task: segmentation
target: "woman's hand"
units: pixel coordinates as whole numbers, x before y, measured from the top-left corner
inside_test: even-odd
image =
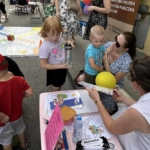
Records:
[[[94,87],[90,89],[85,87],[85,88],[88,92],[90,97],[94,102],[100,99],[100,96],[98,92]]]
[[[93,12],[91,11],[95,10],[95,6],[88,6],[87,9],[88,12]]]
[[[117,100],[119,102],[123,102],[124,98],[124,96],[121,92],[116,89],[113,89],[113,99]]]

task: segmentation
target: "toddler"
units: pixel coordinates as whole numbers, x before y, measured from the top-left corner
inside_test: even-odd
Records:
[[[12,150],[11,143],[12,143],[12,139],[15,134],[17,134],[20,141],[20,146],[19,144],[20,150],[28,150],[28,146],[25,142],[25,138],[24,134],[25,126],[22,116],[22,101],[24,97],[28,97],[32,95],[33,94],[33,90],[32,89],[26,82],[23,77],[17,76],[11,76],[8,72],[8,62],[1,54],[0,57],[0,144],[3,145],[3,149],[6,150]]]

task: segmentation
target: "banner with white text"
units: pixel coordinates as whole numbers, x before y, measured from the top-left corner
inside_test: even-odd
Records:
[[[135,21],[139,6],[140,2],[140,0],[111,0],[111,11],[109,15],[108,16],[108,24],[105,35],[105,42],[110,41],[114,41],[114,37],[117,35],[118,35],[124,31],[130,31],[132,32]]]

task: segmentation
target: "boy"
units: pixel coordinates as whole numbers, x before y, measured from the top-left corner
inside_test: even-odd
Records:
[[[14,134],[17,134],[20,141],[20,149],[23,150],[28,150],[28,146],[25,142],[24,132],[25,128],[24,122],[22,116],[22,101],[24,97],[28,97],[32,95],[34,93],[33,92],[32,88],[28,85],[24,79],[24,78],[16,76],[10,76],[8,72],[8,63],[6,59],[1,54],[0,56],[0,144],[2,144],[4,150],[12,150],[11,143],[12,143],[12,139]]]
[[[102,62],[102,57],[105,51],[106,50],[102,44],[103,44],[104,36],[104,28],[98,25],[96,25],[92,27],[90,32],[90,36],[89,38],[91,42],[91,44],[87,47],[85,55],[85,64],[84,71],[85,81],[92,84],[95,84],[95,78],[98,73],[102,71],[103,71]]]

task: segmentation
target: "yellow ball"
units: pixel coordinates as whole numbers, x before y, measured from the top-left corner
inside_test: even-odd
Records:
[[[113,89],[115,87],[116,83],[116,79],[113,74],[109,72],[103,71],[104,72],[100,72],[96,77],[95,81],[96,85],[107,88]]]

